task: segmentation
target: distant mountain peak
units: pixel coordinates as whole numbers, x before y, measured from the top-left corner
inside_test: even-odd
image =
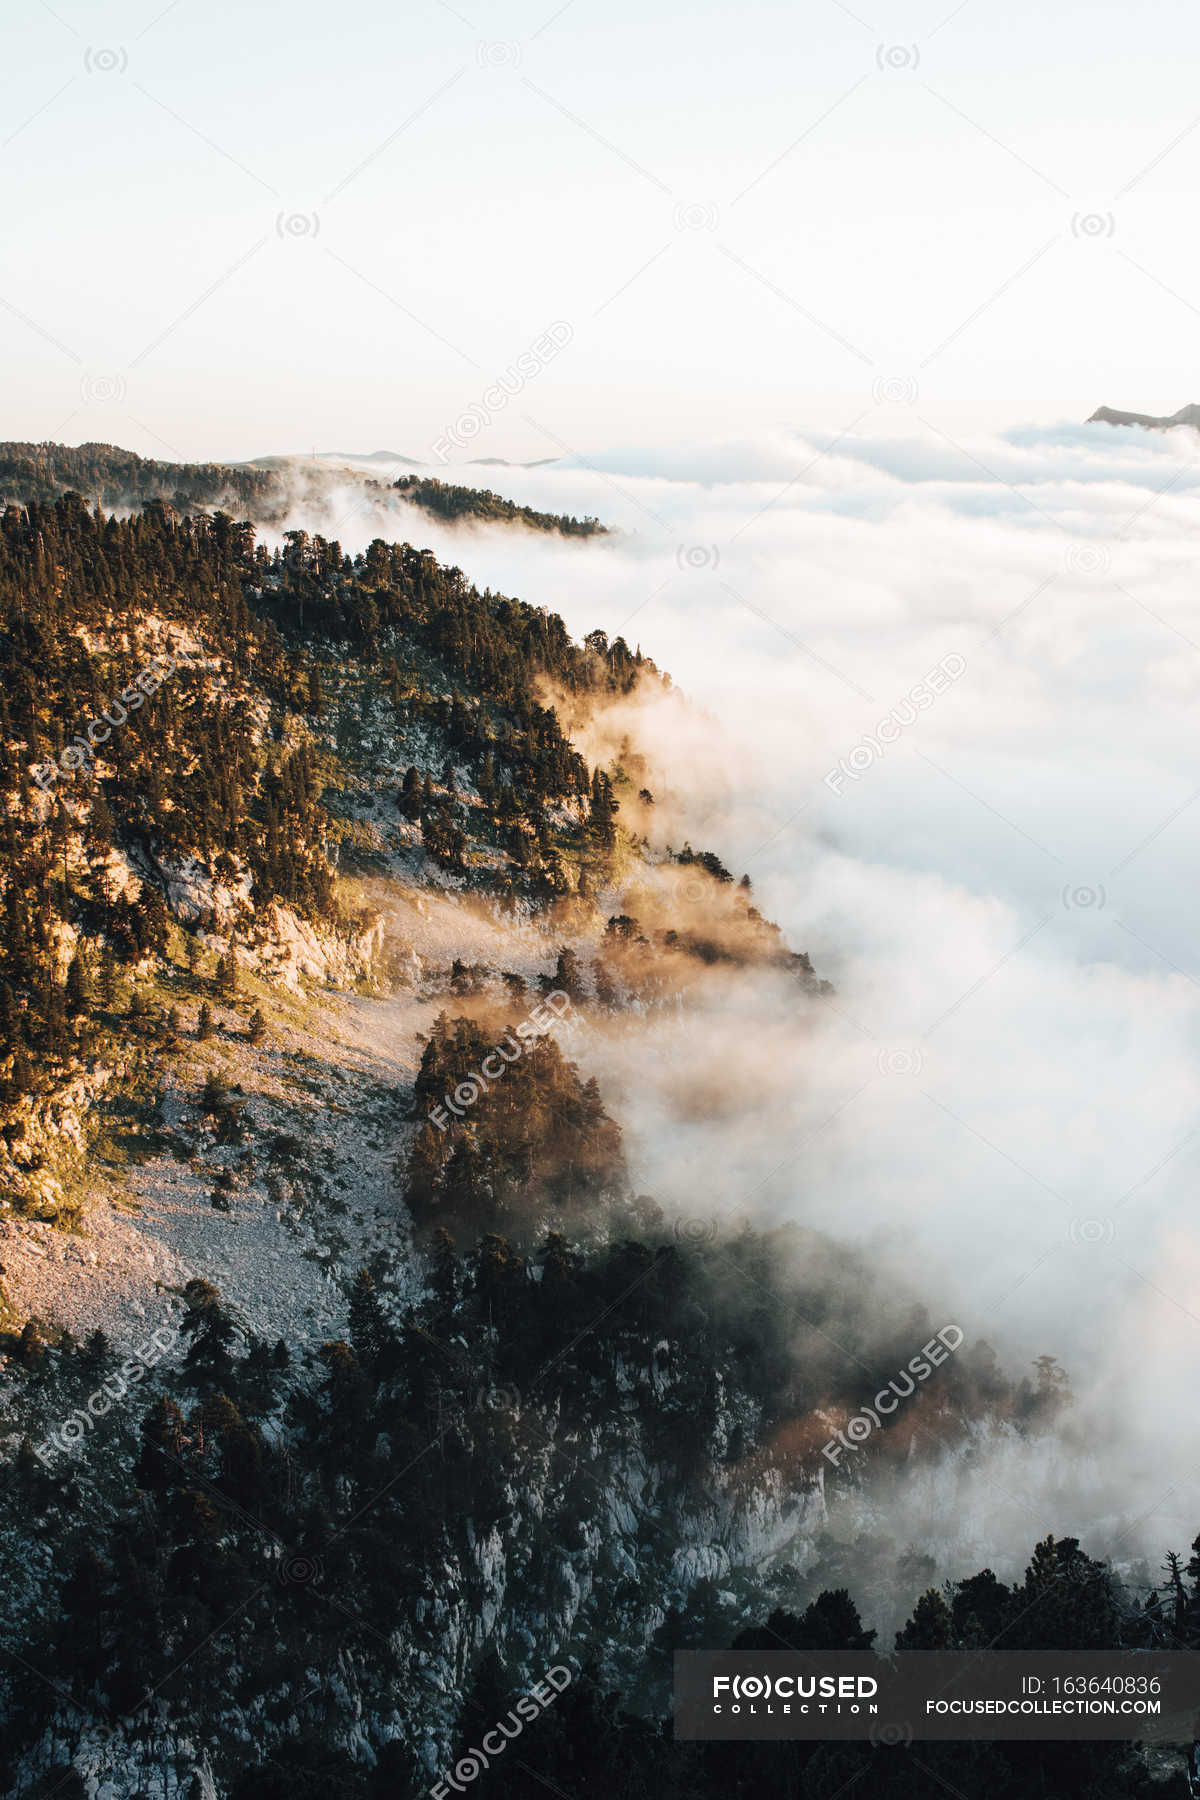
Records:
[[[1169,417],[1159,417],[1115,410],[1104,406],[1097,409],[1087,422],[1100,422],[1115,426],[1139,426],[1150,429],[1165,429],[1182,425],[1200,429],[1200,403],[1190,403]]]

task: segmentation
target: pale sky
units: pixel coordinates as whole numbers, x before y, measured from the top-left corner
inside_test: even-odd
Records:
[[[953,430],[1085,417],[1098,404],[1165,412],[1199,397],[1200,245],[1193,223],[1200,149],[1195,83],[1200,17],[1184,4],[1055,6],[996,0],[807,0],[806,5],[554,0],[272,5],[11,0],[0,23],[0,156],[8,253],[0,279],[5,438],[106,439],[158,456],[240,458],[280,451],[393,449],[422,459],[472,405],[489,421],[452,454],[529,458],[784,425],[835,430],[907,414]],[[499,409],[481,398],[557,322],[571,338]]]

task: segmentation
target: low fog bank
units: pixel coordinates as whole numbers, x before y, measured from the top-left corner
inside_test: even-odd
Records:
[[[625,1133],[637,1185],[683,1215],[799,1222],[856,1243],[1014,1368],[1050,1352],[1068,1368],[1090,1457],[1010,1444],[967,1470],[960,1459],[871,1503],[951,1574],[1021,1556],[1044,1531],[1075,1532],[1124,1560],[1188,1542],[1200,1526],[1187,1429],[1200,1321],[1194,1187],[1200,1086],[1200,948],[1195,941],[1195,730],[1200,688],[1200,603],[1192,529],[1200,480],[1200,438],[1097,427],[1035,428],[956,445],[914,420],[887,435],[867,423],[833,444],[784,430],[751,442],[612,454],[549,468],[433,471],[547,510],[597,514],[621,534],[583,544],[492,528],[400,527],[478,583],[560,611],[577,635],[596,627],[642,645],[686,693],[629,705],[580,731],[590,755],[629,735],[650,758],[657,842],[716,850],[736,875],[749,871],[758,905],[837,987],[828,1001],[807,999],[775,975],[709,982],[693,1011],[649,1017],[620,1041],[596,1032],[586,1051]],[[334,535],[353,549],[386,530],[353,503]],[[978,1552],[963,1537],[964,1508],[983,1517]]]

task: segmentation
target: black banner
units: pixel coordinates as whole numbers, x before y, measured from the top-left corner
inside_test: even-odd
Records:
[[[881,1656],[868,1653],[677,1652],[675,1656],[675,1732],[682,1739],[850,1739],[886,1744],[941,1740],[1119,1739],[1187,1744],[1200,1736],[1200,1653],[1132,1652],[912,1652]]]

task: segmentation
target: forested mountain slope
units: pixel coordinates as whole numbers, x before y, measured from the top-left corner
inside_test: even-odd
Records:
[[[830,1519],[830,1491],[867,1494],[871,1473],[972,1461],[991,1437],[1033,1442],[1057,1426],[1070,1397],[1050,1356],[1026,1379],[974,1342],[941,1364],[848,1466],[822,1455],[833,1434],[939,1330],[931,1302],[897,1287],[869,1257],[801,1228],[752,1230],[715,1191],[681,1219],[639,1191],[618,1109],[589,1067],[595,1051],[664,1018],[692,1021],[727,984],[758,982],[799,1015],[831,998],[805,954],[789,948],[715,850],[662,842],[658,776],[636,743],[591,767],[544,696],[563,691],[583,713],[666,685],[650,659],[598,631],[577,645],[554,614],[484,590],[412,545],[375,542],[359,556],[297,530],[269,550],[249,522],[154,500],[124,519],[49,490],[0,518],[0,1078],[4,1321],[3,1785],[24,1795],[420,1795],[551,1665],[571,1671],[568,1692],[476,1791],[720,1795],[787,1790],[830,1800],[861,1772],[880,1795],[922,1792],[899,1753],[882,1747],[676,1747],[665,1724],[673,1648],[731,1643],[745,1632],[824,1649],[872,1641],[870,1607],[899,1590],[910,1643],[1091,1644],[1197,1641],[1200,1554],[1151,1605],[1069,1538],[1039,1544],[1022,1588],[983,1572],[941,1595],[924,1560],[880,1533],[848,1543]],[[1146,1767],[1125,1747],[927,1747],[940,1779],[971,1795],[1146,1792]],[[191,469],[175,491],[214,492],[215,475]]]
[[[487,522],[516,523],[531,529],[579,537],[603,535],[607,529],[594,517],[579,518],[548,513],[514,503],[489,490],[445,483],[437,479],[408,475],[397,480],[393,487],[408,501],[450,522],[464,518]]]
[[[74,447],[51,443],[0,442],[0,498],[10,503],[51,502],[70,489],[107,508],[153,499],[171,500],[181,505],[210,507],[228,501],[259,516],[278,498],[279,481],[272,472],[246,465],[184,464],[147,459],[113,445],[93,442]]]

